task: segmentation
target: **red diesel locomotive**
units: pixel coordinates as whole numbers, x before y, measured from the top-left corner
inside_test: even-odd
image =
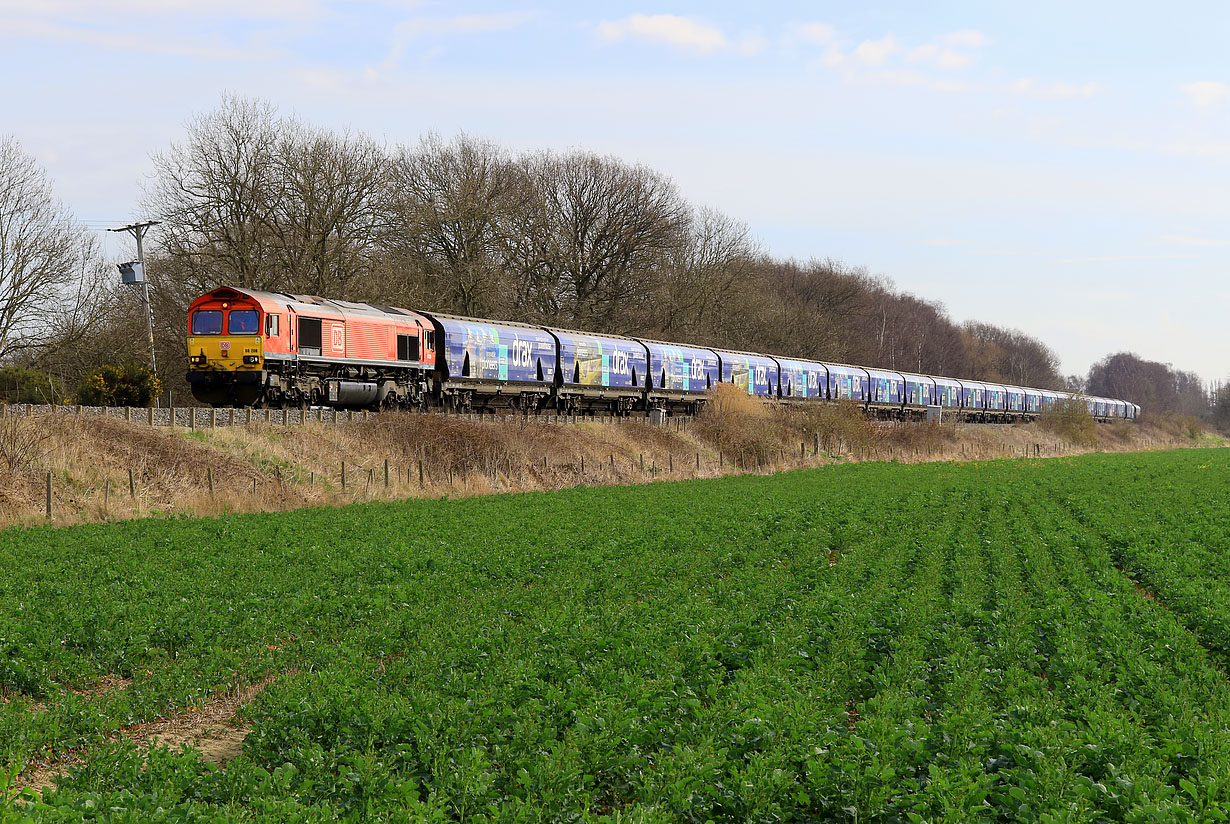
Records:
[[[223,287],[197,298],[189,307],[188,381],[197,400],[214,405],[326,405],[409,409],[424,406],[435,361],[435,329],[426,316],[407,310],[312,297]]]

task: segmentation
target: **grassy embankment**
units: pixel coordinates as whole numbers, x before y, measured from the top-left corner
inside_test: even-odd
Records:
[[[683,428],[652,426],[646,423],[547,425],[469,421],[432,415],[386,415],[361,423],[291,427],[265,425],[170,431],[101,417],[0,418],[0,525],[44,522],[47,472],[52,474],[53,522],[62,524],[120,519],[155,514],[207,514],[248,511],[274,511],[363,500],[453,496],[709,477],[873,460],[908,462],[1067,455],[1095,451],[1129,451],[1223,444],[1192,419],[1156,419],[1093,426],[1087,417],[1013,426],[931,425],[874,426],[852,408],[828,406],[806,410],[768,407],[735,391],[717,394],[704,415]],[[342,488],[342,463],[346,463],[346,488]]]

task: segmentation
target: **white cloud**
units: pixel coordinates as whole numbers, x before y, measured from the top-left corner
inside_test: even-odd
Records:
[[[13,0],[0,0],[0,40],[35,40],[53,43],[78,44],[98,49],[223,61],[250,61],[286,57],[288,51],[269,45],[277,38],[268,35],[282,29],[321,19],[327,12],[318,0],[217,0],[208,4],[187,0],[94,0],[85,3],[72,0],[41,0],[37,4]],[[274,24],[258,38],[210,33],[219,27],[200,25],[217,19],[270,22]]]
[[[4,37],[64,43],[74,43],[112,51],[135,52],[228,61],[248,61],[273,58],[285,54],[280,50],[226,45],[210,40],[195,40],[161,34],[153,36],[143,33],[66,25],[40,20],[9,20],[0,29]]]
[[[1197,138],[1167,144],[1164,149],[1167,153],[1177,155],[1225,162],[1230,160],[1230,142],[1211,140],[1204,140]]]
[[[965,68],[974,62],[975,54],[958,49],[978,49],[990,43],[989,38],[979,32],[972,30],[963,30],[938,37],[933,41],[914,48],[906,56],[906,62],[931,64],[939,68],[952,70]]]
[[[943,45],[955,36],[945,36],[908,50],[891,33],[880,39],[863,41],[849,53],[843,52],[833,36],[831,29],[826,28],[815,33],[814,42],[829,40],[824,55],[817,61],[821,66],[842,71],[847,81],[853,80],[866,70],[873,70],[867,77],[896,85],[945,92],[963,92],[976,87],[971,84],[941,80],[916,71],[900,68],[904,64],[923,64],[942,69],[963,69],[973,62],[973,56]],[[961,43],[975,42],[968,32],[954,38]],[[801,29],[796,27],[794,36],[801,36]],[[989,42],[984,39],[976,42]]]
[[[728,43],[726,36],[719,29],[691,18],[667,14],[653,15],[636,14],[616,21],[605,21],[599,24],[596,30],[601,39],[612,41],[631,39],[649,43],[663,44],[684,50],[705,53],[724,48]]]
[[[973,55],[959,52],[950,48],[943,48],[936,44],[930,43],[915,48],[909,52],[906,58],[909,63],[928,63],[944,69],[957,69],[964,68],[971,64],[974,59]]]
[[[1117,263],[1156,260],[1191,260],[1199,256],[1191,254],[1178,254],[1174,255],[1121,255],[1061,258],[1058,262],[1064,264]],[[1121,301],[1127,296],[1122,296]]]
[[[1056,99],[1089,98],[1099,94],[1102,90],[1101,84],[1093,82],[1083,84],[1057,83],[1046,85],[1040,85],[1031,78],[1019,78],[1009,87],[1013,93],[1020,95]]]
[[[1230,86],[1225,83],[1210,81],[1200,81],[1181,86],[1180,89],[1197,108],[1208,109],[1219,103],[1230,95]]]
[[[753,32],[742,37],[737,46],[737,51],[742,55],[750,56],[761,53],[768,45],[768,41],[763,35],[758,32]]]
[[[508,13],[481,15],[468,15],[449,18],[415,18],[401,22],[395,28],[396,37],[403,43],[423,36],[443,36],[451,34],[467,34],[506,30],[521,26],[538,15],[532,12],[514,12]]]
[[[991,41],[987,36],[975,30],[962,30],[945,35],[939,38],[939,42],[945,45],[951,46],[977,48],[988,45]]]
[[[960,241],[950,238],[931,238],[922,240],[923,245],[934,247],[940,247],[945,248],[958,246]]]
[[[833,69],[841,68],[846,63],[847,57],[840,49],[835,46],[830,46],[820,60],[820,63],[826,67]]]
[[[410,43],[423,38],[440,38],[452,35],[464,35],[509,30],[524,24],[537,16],[536,12],[513,12],[508,13],[481,15],[467,15],[448,18],[440,17],[422,17],[405,20],[395,26],[393,34],[393,46],[388,56],[382,64],[382,68],[390,68],[402,59]]]
[[[150,18],[169,17],[197,17],[283,20],[287,22],[318,17],[323,10],[321,4],[312,0],[214,0],[207,4],[192,0],[92,0],[88,3],[77,0],[41,0],[33,4],[24,0],[0,0],[0,15],[12,15],[29,19],[65,19],[80,22],[115,22],[115,18],[134,17]]]
[[[1223,247],[1230,246],[1230,241],[1182,235],[1166,235],[1161,237],[1162,242],[1176,245],[1206,247]]]
[[[935,91],[950,93],[970,91],[976,87],[971,84],[940,80],[914,71],[902,71],[886,70],[872,74],[876,79],[906,87],[923,88]]]
[[[830,25],[822,23],[809,23],[796,26],[793,31],[794,36],[799,40],[809,44],[823,46],[832,44],[835,40],[836,34],[835,29]]]
[[[853,51],[853,57],[864,65],[876,67],[883,65],[886,60],[899,50],[896,40],[892,35],[888,35],[881,39],[874,41],[865,41],[859,44]]]

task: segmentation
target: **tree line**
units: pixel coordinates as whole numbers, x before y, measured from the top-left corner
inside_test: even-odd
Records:
[[[182,138],[154,156],[141,208],[162,223],[149,235],[147,257],[162,383],[184,397],[186,307],[198,294],[223,284],[572,328],[1054,389],[1084,389],[1170,410],[1195,403],[1191,387],[1129,355],[1115,355],[1083,377],[1061,376],[1055,352],[1035,337],[984,322],[956,323],[942,305],[903,292],[886,279],[833,259],[784,260],[759,247],[745,224],[718,211],[689,202],[669,178],[648,167],[583,150],[512,152],[493,142],[463,134],[447,139],[432,133],[411,144],[388,147],[366,135],[325,129],[284,114],[265,101],[226,95],[216,108],[189,121]],[[143,358],[144,319],[137,295],[118,285],[88,234],[74,229],[71,214],[55,199],[45,175],[10,137],[0,147],[0,362],[39,369],[72,388],[101,363]],[[39,256],[21,247],[27,240],[45,251]]]

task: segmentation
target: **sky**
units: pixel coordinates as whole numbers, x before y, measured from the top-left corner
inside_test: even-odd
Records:
[[[650,166],[672,178],[687,199],[744,221],[763,250],[782,258],[832,258],[889,278],[901,289],[944,305],[956,321],[979,320],[1023,330],[1053,347],[1066,374],[1081,373],[1110,352],[1127,351],[1214,379],[1230,377],[1225,333],[1230,287],[1230,2],[1043,1],[851,2],[415,2],[411,0],[0,0],[0,71],[8,80],[0,104],[0,134],[10,133],[50,172],[56,193],[88,228],[143,218],[139,198],[152,170],[151,156],[184,138],[186,122],[217,107],[223,93],[262,98],[314,125],[368,134],[392,146],[416,143],[426,132],[487,138],[512,150],[582,148]],[[133,256],[119,236],[106,235],[106,253],[117,261]]]

